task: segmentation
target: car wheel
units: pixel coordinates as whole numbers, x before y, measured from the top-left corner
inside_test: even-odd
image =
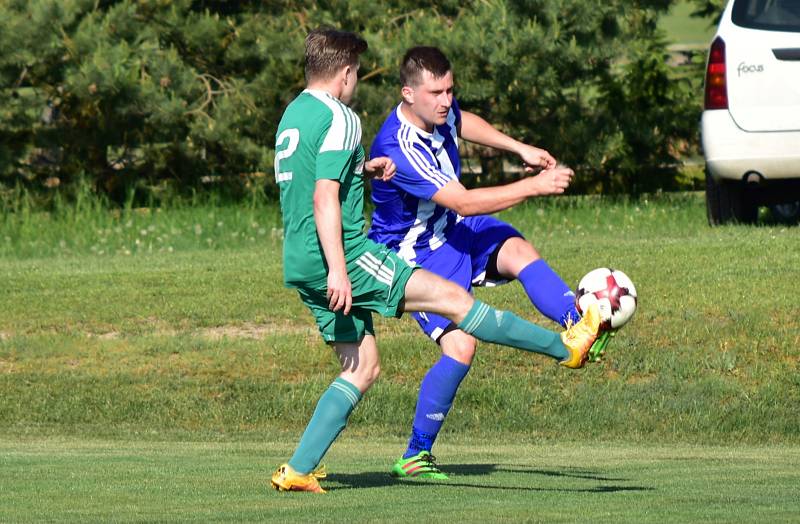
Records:
[[[794,201],[796,202],[791,202],[780,204],[771,205],[770,208],[773,218],[777,220],[778,222],[790,224],[800,221],[800,201]]]
[[[706,169],[706,202],[708,223],[713,226],[728,223],[733,221],[747,224],[754,223],[757,218],[758,206],[750,191],[748,191],[745,182],[722,180],[716,182]]]

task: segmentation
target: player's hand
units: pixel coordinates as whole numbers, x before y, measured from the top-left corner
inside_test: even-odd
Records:
[[[396,171],[396,166],[392,159],[388,157],[377,157],[367,161],[364,165],[364,169],[368,176],[384,181],[387,181],[393,177]]]
[[[568,187],[574,175],[573,170],[565,166],[557,166],[550,169],[546,169],[530,179],[535,184],[537,195],[547,195],[562,194]]]
[[[521,144],[517,152],[523,162],[524,169],[526,173],[532,173],[541,169],[551,169],[556,167],[557,163],[554,157],[546,150],[525,144]]]
[[[327,285],[327,290],[326,295],[329,302],[329,309],[335,312],[343,309],[343,314],[349,314],[352,304],[352,290],[350,281],[346,271],[336,271],[332,270],[328,272]]]

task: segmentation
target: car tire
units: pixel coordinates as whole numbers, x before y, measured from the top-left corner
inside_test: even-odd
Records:
[[[706,206],[709,225],[714,226],[734,222],[746,224],[751,224],[756,221],[758,214],[758,206],[750,191],[747,191],[746,183],[733,180],[725,180],[715,181],[706,168]]]

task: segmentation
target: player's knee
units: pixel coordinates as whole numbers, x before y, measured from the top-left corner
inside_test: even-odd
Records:
[[[373,385],[380,375],[381,369],[378,363],[367,365],[362,365],[355,369],[343,372],[341,377],[350,382],[358,388],[363,393],[365,392]]]
[[[533,245],[523,238],[519,237],[513,237],[505,242],[501,248],[498,256],[496,262],[495,270],[502,276],[516,278],[523,269],[533,262],[541,258],[541,256]]]
[[[379,378],[381,371],[380,365],[378,364],[377,364],[370,368],[368,377],[369,383],[370,385],[374,383]]]
[[[508,240],[505,246],[507,246],[511,254],[517,257],[535,258],[540,258],[540,255],[532,243],[521,237],[515,237]]]
[[[451,355],[447,355],[463,364],[467,365],[471,365],[473,359],[475,355],[476,349],[476,345],[467,343],[468,344],[460,344],[455,347]]]
[[[473,359],[476,352],[477,340],[473,337],[459,330],[449,332],[443,336],[440,342],[443,354],[465,365],[471,365]]]
[[[379,361],[375,361],[366,363],[360,371],[362,380],[366,385],[371,385],[377,380],[381,373],[381,369]]]
[[[473,297],[464,289],[458,285],[448,281],[439,294],[440,302],[450,305],[453,309],[453,313],[462,314],[466,314],[468,312],[474,301]]]

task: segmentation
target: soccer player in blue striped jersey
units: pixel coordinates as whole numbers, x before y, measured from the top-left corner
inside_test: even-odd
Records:
[[[272,475],[271,485],[281,491],[324,492],[317,479],[325,477],[319,462],[347,423],[349,415],[379,375],[380,367],[372,313],[398,318],[406,311],[432,311],[456,323],[461,330],[483,340],[550,356],[568,368],[582,368],[599,331],[600,319],[597,307],[585,319],[560,334],[538,327],[516,316],[478,301],[460,286],[400,258],[394,251],[366,237],[363,207],[365,178],[374,177],[389,181],[396,168],[387,156],[365,160],[359,116],[348,107],[355,93],[360,54],[368,48],[365,41],[353,33],[326,29],[311,31],[306,40],[306,89],[287,106],[276,132],[275,177],[279,186],[284,233],[284,283],[295,289],[315,319],[323,340],[331,345],[341,365],[341,373],[323,393],[292,457]],[[429,462],[420,461],[413,471],[424,471]]]
[[[386,119],[371,147],[371,155],[391,157],[398,170],[390,181],[375,180],[372,184],[372,198],[375,205],[368,237],[397,251],[400,257],[471,290],[472,286],[495,285],[515,279],[521,283],[532,304],[547,317],[565,327],[579,320],[573,292],[513,226],[488,215],[508,208],[531,197],[563,194],[574,174],[572,170],[557,165],[556,160],[545,150],[522,143],[497,130],[479,116],[461,109],[453,95],[454,82],[450,62],[439,49],[432,47],[414,47],[404,55],[400,72],[402,101]],[[406,452],[394,465],[393,474],[400,477],[415,476],[439,479],[448,477],[436,467],[431,455],[431,449],[463,379],[469,370],[476,348],[476,339],[446,318],[430,312],[413,313],[423,331],[441,346],[442,355],[425,376],[420,388],[412,432]],[[506,185],[468,190],[460,182],[461,169],[459,143],[461,139],[516,154],[531,175],[536,168],[539,173]]]

